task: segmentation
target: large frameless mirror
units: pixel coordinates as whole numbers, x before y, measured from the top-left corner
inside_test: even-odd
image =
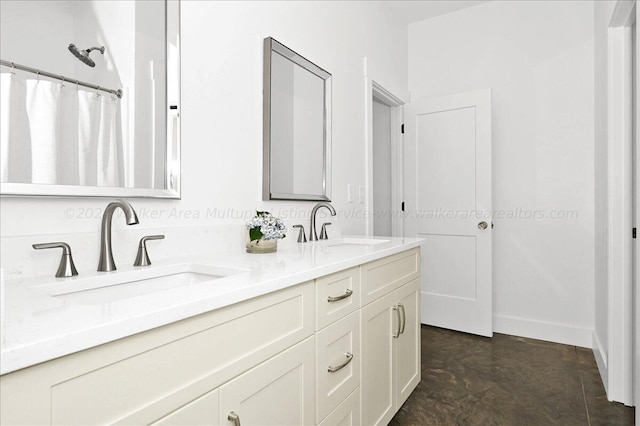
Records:
[[[101,0],[48,0],[26,1],[1,0],[0,5],[0,53],[1,57],[0,124],[0,195],[96,196],[180,198],[180,4],[178,0],[105,1]]]
[[[267,37],[264,41],[264,80],[263,129],[264,135],[263,200],[330,200],[331,178],[331,74],[275,40]]]

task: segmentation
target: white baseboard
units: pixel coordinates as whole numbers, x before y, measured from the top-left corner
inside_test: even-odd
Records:
[[[493,328],[494,332],[530,338],[552,342],[588,348],[592,348],[592,329],[579,327],[563,324],[539,321],[502,315],[493,315]]]
[[[592,337],[592,342],[593,352],[604,388],[608,396],[608,374],[607,359],[607,355],[596,332],[593,330]]]

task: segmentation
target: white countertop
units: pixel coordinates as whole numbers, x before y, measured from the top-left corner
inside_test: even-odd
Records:
[[[0,314],[1,339],[0,350],[0,374],[4,374],[125,337],[308,281],[329,274],[420,246],[423,240],[412,238],[385,238],[374,238],[389,241],[373,245],[348,244],[332,246],[342,239],[302,244],[281,244],[275,254],[248,254],[241,250],[219,254],[213,257],[177,259],[170,264],[195,263],[217,267],[241,269],[245,272],[213,281],[205,281],[172,289],[93,304],[83,304],[48,295],[36,286],[45,282],[55,282],[53,277],[6,280],[2,283]],[[130,273],[134,267],[122,267],[117,271],[106,273],[93,273],[96,277]],[[73,280],[88,278],[85,274],[79,277],[58,279],[73,285]],[[155,268],[167,267],[168,261],[148,267]]]

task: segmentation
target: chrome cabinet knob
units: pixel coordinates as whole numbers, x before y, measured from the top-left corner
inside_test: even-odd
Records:
[[[482,230],[487,229],[488,225],[487,222],[483,221],[479,223],[478,223],[477,227]]]

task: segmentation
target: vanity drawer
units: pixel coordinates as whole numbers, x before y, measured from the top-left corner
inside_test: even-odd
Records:
[[[316,330],[319,330],[355,311],[360,307],[360,271],[358,266],[350,269],[329,275],[316,280]]]
[[[362,286],[362,307],[370,303],[420,276],[420,252],[418,247],[410,250],[390,256],[365,264],[361,266]]]
[[[317,384],[316,388],[317,404],[317,421],[319,422],[335,409],[338,405],[358,387],[360,382],[360,317],[359,312],[355,312],[316,333],[316,372]]]
[[[361,426],[360,392],[359,387],[318,425],[321,426]]]

